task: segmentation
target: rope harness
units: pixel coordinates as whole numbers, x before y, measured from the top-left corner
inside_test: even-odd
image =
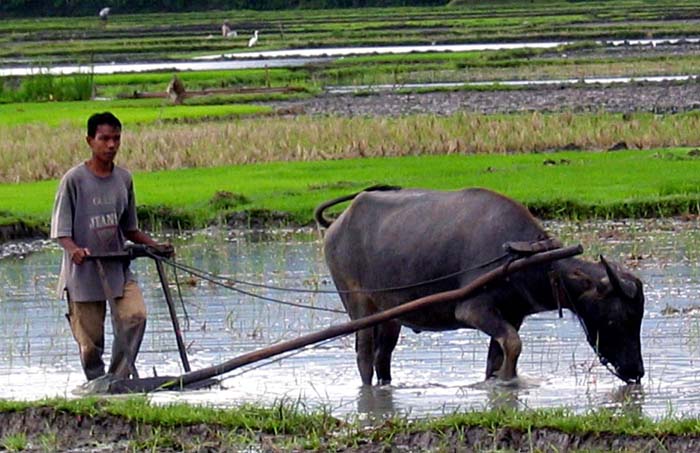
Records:
[[[284,287],[259,283],[236,279],[220,275],[192,266],[182,264],[170,259],[162,258],[163,262],[174,268],[181,270],[211,283],[218,284],[222,281],[231,282],[226,287],[233,290],[240,291],[244,291],[231,286],[236,285],[240,285],[285,292],[309,293],[314,294],[338,294],[369,293],[388,292],[414,288],[440,282],[466,273],[472,271],[481,269],[497,263],[507,258],[515,259],[519,256],[515,256],[511,253],[505,253],[497,257],[483,263],[435,278],[404,285],[380,288],[365,288],[354,290],[328,290]],[[249,295],[255,296],[257,295],[244,292]]]
[[[506,267],[519,258],[563,247],[561,243],[555,239],[546,238],[535,242],[508,242],[503,245],[505,253],[484,262],[438,277],[410,284],[381,288],[349,290],[330,290],[299,288],[292,288],[247,281],[215,274],[211,272],[191,266],[179,263],[175,259],[158,254],[147,248],[134,248],[126,252],[128,259],[132,259],[136,256],[148,256],[160,263],[164,263],[173,268],[176,284],[188,325],[189,320],[180,289],[180,284],[177,274],[177,270],[182,271],[218,286],[258,299],[283,305],[335,313],[345,313],[345,311],[328,308],[296,303],[258,294],[238,287],[243,286],[269,290],[296,293],[326,294],[374,293],[395,291],[419,287],[447,280],[469,272],[485,268],[508,259]],[[580,323],[588,341],[592,346],[600,362],[615,376],[622,378],[610,364],[608,360],[600,354],[598,346],[598,338],[593,342],[589,332],[566,288],[559,273],[552,269],[548,274],[553,298],[556,302],[559,318],[563,317],[562,308],[566,307],[570,308]],[[317,344],[299,350],[269,362],[262,363],[251,369],[240,372],[236,376],[244,374],[257,368],[321,345]]]
[[[559,315],[559,318],[563,318],[562,307],[567,306],[573,312],[580,324],[588,342],[592,347],[601,364],[607,368],[612,374],[624,381],[626,381],[599,351],[599,337],[597,334],[594,342],[587,327],[576,306],[574,301],[570,296],[565,286],[562,281],[562,278],[558,271],[551,270],[548,274],[553,297],[556,302]]]
[[[555,239],[549,238],[534,242],[508,242],[503,245],[505,253],[482,263],[434,278],[409,284],[380,288],[364,288],[352,290],[328,290],[284,287],[275,285],[270,285],[231,278],[177,262],[172,259],[146,252],[149,256],[171,266],[173,269],[180,270],[216,285],[254,298],[287,306],[334,313],[345,313],[345,311],[287,301],[276,298],[265,296],[237,287],[237,285],[283,292],[315,294],[346,294],[391,292],[420,287],[444,281],[472,271],[483,269],[509,258],[511,261],[523,256],[527,256],[562,247],[561,243]],[[177,276],[177,272],[174,272],[178,291],[183,306],[180,286]],[[187,323],[189,320],[185,311]],[[561,318],[561,307],[559,307],[560,316]]]

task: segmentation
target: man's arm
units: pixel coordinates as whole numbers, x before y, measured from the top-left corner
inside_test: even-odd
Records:
[[[63,249],[66,250],[74,263],[79,265],[83,263],[85,259],[90,253],[88,249],[80,247],[75,243],[71,237],[63,236],[56,239]]]
[[[131,241],[138,244],[142,244],[154,247],[157,247],[159,244],[155,241],[148,235],[142,231],[137,229],[138,230],[127,231],[125,234],[126,238]]]
[[[125,233],[126,238],[135,243],[139,244],[143,244],[153,248],[157,254],[168,257],[174,255],[174,249],[172,245],[168,243],[159,243],[155,241],[147,234],[140,230],[133,230]]]

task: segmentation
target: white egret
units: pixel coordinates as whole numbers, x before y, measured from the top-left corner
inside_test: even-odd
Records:
[[[101,20],[107,20],[111,9],[109,7],[105,7],[101,9],[98,14]]]
[[[254,35],[249,39],[248,43],[248,47],[252,47],[253,46],[257,43],[258,39],[258,30],[254,30]]]

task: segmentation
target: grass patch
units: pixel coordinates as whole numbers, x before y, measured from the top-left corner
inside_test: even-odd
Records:
[[[26,434],[22,433],[15,433],[7,436],[0,440],[0,445],[6,450],[12,452],[21,451],[25,450],[28,446],[28,442]]]
[[[308,161],[376,157],[525,153],[565,149],[606,150],[623,141],[629,149],[647,149],[686,146],[700,143],[700,116],[697,112],[673,115],[631,114],[576,114],[566,112],[554,114],[524,113],[485,116],[477,113],[460,113],[448,116],[416,115],[397,117],[327,117],[313,116],[249,118],[236,116],[225,121],[202,122],[196,125],[161,122],[156,128],[152,123],[132,125],[122,117],[125,125],[119,163],[133,171],[154,171],[286,161]],[[65,113],[65,117],[72,116],[78,125],[65,124],[59,128],[33,123],[17,126],[3,126],[1,122],[16,120],[0,115],[0,182],[22,182],[58,178],[68,169],[88,156],[83,123],[90,112],[110,107],[99,103],[85,104],[81,119],[74,113]],[[169,112],[207,112],[206,106],[198,107],[179,106],[179,110],[162,109]],[[62,103],[56,105],[53,121],[59,121]],[[141,112],[152,117],[161,110],[143,108]],[[53,148],[36,137],[52,137]],[[138,101],[124,101],[114,105],[143,105]],[[46,116],[36,105],[33,111],[38,116]],[[129,108],[125,107],[115,113],[129,113]]]
[[[520,200],[542,216],[547,218],[586,217],[655,217],[700,212],[700,159],[689,157],[686,149],[601,152],[564,152],[553,154],[446,156],[426,156],[395,158],[371,158],[328,161],[259,164],[201,169],[188,169],[134,174],[140,217],[150,225],[161,222],[163,226],[186,228],[198,227],[213,222],[231,212],[240,211],[264,213],[285,212],[294,223],[311,223],[313,208],[322,201],[358,190],[378,182],[401,186],[451,190],[475,186],[491,188]],[[37,183],[0,185],[0,210],[15,218],[48,221],[57,181],[46,181]],[[236,195],[220,196],[224,191]]]
[[[69,125],[82,126],[90,115],[97,111],[111,111],[120,118],[123,123],[150,123],[158,121],[175,121],[208,119],[220,117],[239,116],[269,113],[272,109],[263,106],[235,104],[221,105],[172,105],[169,100],[156,99],[138,100],[92,101],[74,102],[14,103],[0,104],[0,123],[12,126],[18,126],[35,123],[51,126]]]
[[[78,74],[70,76],[56,76],[45,73],[16,79],[0,80],[0,102],[21,102],[44,101],[66,101],[89,100],[93,94],[93,76],[89,74]]]
[[[129,439],[129,448],[142,449],[166,448],[179,450],[260,448],[267,450],[292,450],[309,449],[329,451],[366,448],[375,451],[381,448],[418,449],[429,441],[443,443],[452,449],[467,446],[482,451],[499,444],[499,449],[519,451],[526,447],[545,450],[562,441],[586,447],[586,451],[633,451],[635,447],[653,440],[656,448],[688,448],[695,444],[700,433],[700,424],[696,418],[681,418],[670,415],[656,421],[629,409],[600,409],[578,414],[566,409],[521,410],[504,408],[491,410],[462,412],[420,419],[409,419],[403,416],[393,416],[374,426],[350,418],[338,419],[324,409],[309,410],[298,401],[282,401],[267,407],[248,405],[225,409],[179,404],[160,406],[149,404],[145,398],[132,397],[127,399],[47,400],[9,407],[0,402],[0,418],[14,422],[24,417],[38,422],[23,424],[13,422],[10,426],[22,426],[22,431],[12,428],[6,430],[3,447],[16,452],[33,444],[47,444],[57,448],[68,445],[72,448],[110,442],[116,438]],[[55,431],[41,418],[55,421],[65,428]],[[467,439],[466,432],[474,434]]]

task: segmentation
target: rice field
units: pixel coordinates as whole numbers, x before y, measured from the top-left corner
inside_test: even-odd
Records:
[[[694,22],[683,23],[677,19],[696,19],[698,12],[693,0],[674,1],[664,0],[651,3],[638,0],[612,2],[501,2],[495,11],[490,2],[452,2],[448,7],[414,8],[362,8],[346,10],[226,11],[159,14],[122,14],[115,8],[106,26],[95,17],[4,20],[0,27],[1,59],[28,58],[47,61],[81,58],[85,61],[114,60],[138,54],[142,59],[184,57],[219,51],[246,50],[248,39],[254,30],[260,30],[259,48],[267,49],[397,44],[410,44],[522,40],[590,40],[603,37],[621,39],[661,36],[672,37],[699,33],[700,25]],[[225,18],[239,35],[235,38],[223,39],[220,29]]]
[[[567,149],[606,150],[621,142],[631,149],[650,149],[684,146],[700,143],[700,117],[694,113],[671,115],[636,114],[626,115],[617,114],[529,113],[485,116],[477,113],[460,113],[449,116],[421,115],[389,118],[317,116],[245,118],[245,114],[270,112],[269,107],[228,105],[217,108],[201,106],[201,115],[212,115],[217,111],[227,111],[231,119],[191,123],[183,119],[196,119],[197,108],[190,107],[179,121],[174,121],[185,108],[152,102],[150,109],[135,105],[133,101],[122,101],[111,104],[78,104],[62,103],[48,104],[0,105],[0,163],[0,183],[21,183],[57,178],[70,166],[86,157],[84,121],[91,111],[112,109],[125,123],[122,149],[119,156],[120,164],[135,171],[154,171],[274,162],[300,161],[304,162],[373,157],[531,153]],[[48,147],[35,137],[51,136],[54,146]]]
[[[414,333],[406,328],[394,356],[392,386],[362,389],[355,365],[352,336],[327,342],[258,367],[250,366],[227,374],[219,387],[206,391],[151,394],[150,400],[159,404],[188,402],[229,408],[254,403],[266,407],[280,401],[301,401],[309,409],[323,408],[335,416],[355,414],[368,420],[398,414],[412,419],[477,410],[566,408],[578,414],[603,407],[617,413],[631,412],[655,419],[676,415],[697,417],[698,317],[696,294],[700,283],[697,266],[699,236],[697,221],[548,222],[547,228],[567,244],[583,243],[586,259],[592,260],[601,254],[632,269],[644,281],[646,298],[642,337],[646,374],[640,386],[626,386],[599,364],[576,318],[565,314],[561,320],[555,311],[528,317],[522,329],[523,351],[519,365],[521,379],[519,387],[489,385],[483,381],[488,342],[484,335],[472,330]],[[317,234],[312,230],[248,233],[214,230],[168,237],[176,244],[179,262],[238,280],[236,288],[274,299],[298,303],[312,308],[293,307],[239,293],[181,274],[179,280],[189,321],[178,304],[192,369],[199,369],[262,347],[346,321],[346,314],[310,309],[315,308],[342,309],[338,295],[312,292],[317,289],[332,290]],[[64,316],[65,306],[56,299],[57,245],[42,244],[23,250],[19,247],[0,261],[1,332],[0,397],[35,400],[45,397],[70,396],[83,381],[79,360]],[[159,375],[180,374],[181,367],[167,310],[153,265],[145,259],[133,263],[149,306],[149,325],[137,364],[143,375],[152,375],[154,366]],[[312,291],[292,294],[271,289],[251,288],[240,281]]]

